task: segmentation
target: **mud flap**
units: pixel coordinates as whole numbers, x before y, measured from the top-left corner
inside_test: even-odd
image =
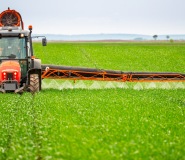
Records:
[[[33,74],[38,74],[39,80],[39,90],[41,90],[41,69],[33,68],[35,69],[30,69],[27,73],[27,81],[26,86],[29,87],[30,83],[30,75]]]

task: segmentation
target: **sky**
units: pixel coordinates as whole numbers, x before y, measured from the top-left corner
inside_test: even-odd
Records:
[[[33,34],[59,34],[68,35],[91,34],[98,34],[102,33],[107,34],[139,34],[150,35],[185,34],[185,10],[184,8],[185,4],[185,0],[49,0],[33,0],[29,1],[21,0],[7,0],[1,2],[0,8],[0,12],[2,12],[8,8],[13,9],[19,12],[22,16],[26,30],[29,25],[33,25]]]

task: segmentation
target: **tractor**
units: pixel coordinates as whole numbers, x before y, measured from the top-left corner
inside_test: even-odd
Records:
[[[31,35],[32,33],[32,25],[29,26],[29,31],[24,29],[24,24],[21,15],[17,11],[8,9],[0,14],[0,71],[0,91],[4,93],[7,92],[14,92],[16,93],[24,91],[22,90],[27,90],[32,93],[36,92],[41,90],[41,60],[36,58],[33,54],[32,39]],[[47,43],[46,38],[42,38],[42,45],[46,47]]]

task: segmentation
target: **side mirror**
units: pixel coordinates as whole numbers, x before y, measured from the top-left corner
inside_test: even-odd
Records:
[[[47,46],[47,42],[46,38],[43,38],[42,40],[42,44],[43,46]]]

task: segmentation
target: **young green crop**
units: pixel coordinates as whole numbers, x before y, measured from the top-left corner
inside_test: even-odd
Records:
[[[93,45],[95,44],[89,45],[90,44],[85,45],[67,44],[58,43],[56,44],[50,44],[46,47],[42,47],[41,44],[34,44],[34,54],[42,60],[42,64],[51,64],[58,65],[75,66],[86,67],[102,69],[108,69],[128,71],[139,71],[174,72],[180,72],[184,73],[185,59],[184,53],[185,53],[185,45],[179,46],[163,46],[165,45],[159,46],[150,46],[144,45],[138,46],[132,45],[134,46],[118,45]]]
[[[89,81],[85,82],[81,81],[74,84],[68,81],[61,80],[56,81],[44,80],[43,85],[51,84],[55,89],[44,89],[33,96],[29,93],[25,93],[21,96],[17,94],[0,94],[0,159],[95,159],[185,159],[185,115],[185,106],[184,89],[177,89],[174,83],[155,83],[156,89],[148,89],[148,83],[143,83],[143,89],[136,88],[141,83],[123,83],[125,87],[117,87],[122,83],[112,83],[113,85],[118,86],[111,89],[105,89],[110,87],[111,83],[106,82],[98,82],[101,89],[93,88],[94,81]],[[79,66],[121,70],[146,71],[159,71],[184,72],[185,55],[184,57],[185,50],[184,46],[145,46],[135,46],[136,44],[123,45],[117,46],[105,46],[105,44],[80,44],[49,44],[45,48],[38,44],[34,44],[34,52],[37,57],[42,59],[42,64],[49,64]],[[74,89],[65,89],[65,85]],[[178,83],[179,86],[185,83]],[[83,88],[85,83],[86,89]]]
[[[1,126],[1,151],[1,157],[8,159],[14,159],[15,157],[21,159],[32,159],[36,158],[51,159],[131,159],[183,159],[185,151],[184,140],[185,142],[185,115],[184,117],[185,109],[184,90],[161,90],[157,89],[151,90],[114,89],[98,90],[77,89],[69,90],[51,90],[44,90],[32,97],[31,94],[25,93],[22,96],[7,94],[1,97],[7,101],[1,101],[4,106],[10,103],[8,107],[1,107]]]

